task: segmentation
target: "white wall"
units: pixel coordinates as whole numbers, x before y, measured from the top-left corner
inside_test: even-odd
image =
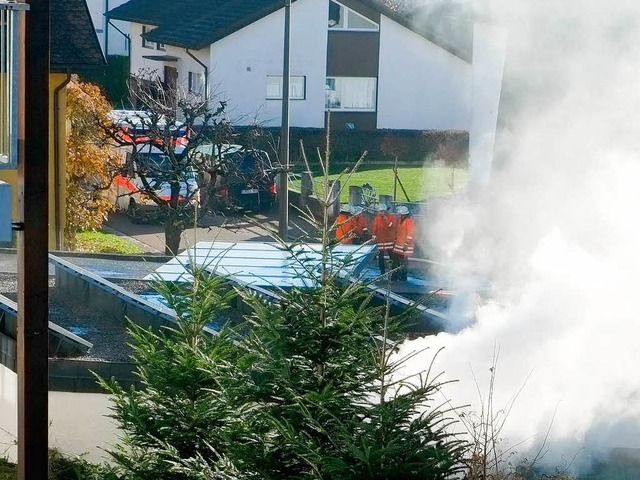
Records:
[[[382,16],[380,28],[380,61],[378,87],[378,128],[409,129],[469,129],[470,120],[471,65],[386,17]]]
[[[284,16],[284,9],[282,9],[215,43],[211,48],[212,83],[222,98],[228,101],[228,108],[232,121],[238,124],[250,124],[256,121],[264,125],[280,126],[282,102],[278,100],[266,100],[266,75],[282,75]],[[299,0],[291,6],[291,75],[306,75],[306,100],[292,100],[290,104],[291,126],[312,127],[324,127],[324,121],[328,0]]]
[[[188,72],[191,71],[204,74],[204,68],[186,53],[186,49],[168,45],[165,46],[165,50],[159,50],[156,48],[148,48],[142,47],[142,37],[141,39],[142,28],[141,24],[131,23],[131,36],[132,40],[130,72],[135,75],[142,71],[156,71],[158,76],[162,79],[164,78],[164,66],[170,66],[178,69],[178,85],[186,90],[188,87]],[[193,55],[206,65],[209,63],[209,47],[199,50],[189,50]],[[149,56],[152,55],[168,55],[178,57],[179,61],[167,62],[144,59],[143,56]],[[212,74],[209,70],[209,78]]]
[[[86,1],[103,53],[111,55],[128,55],[128,49],[126,37],[119,32],[112,26],[107,24],[107,20],[103,13],[117,7],[127,2],[129,0],[86,0]],[[129,33],[130,26],[129,22],[115,20],[111,22],[123,32],[127,34]],[[109,52],[105,52],[105,47],[108,42]]]
[[[103,394],[56,392],[49,392],[49,446],[58,448],[69,455],[77,455],[86,454],[85,458],[90,461],[99,462],[108,459],[103,450],[117,441],[117,431],[115,423],[105,416],[110,413],[108,396]],[[0,364],[0,456],[6,454],[13,461],[17,461],[17,450],[15,443],[17,436],[17,375],[9,369]]]
[[[470,188],[479,187],[485,187],[489,184],[491,173],[500,100],[507,42],[507,32],[505,28],[484,24],[476,23],[474,27],[473,56],[473,72],[472,101],[469,146],[469,180]]]

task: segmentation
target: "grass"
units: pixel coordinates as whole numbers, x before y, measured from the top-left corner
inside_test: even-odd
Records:
[[[134,254],[143,253],[143,250],[136,244],[120,236],[100,231],[85,231],[77,234],[76,239],[76,251],[84,252],[103,253]]]
[[[429,197],[448,194],[466,187],[467,181],[467,170],[462,168],[435,166],[426,167],[407,167],[398,169],[398,176],[411,202],[420,201]],[[393,195],[394,185],[394,175],[391,167],[377,169],[363,170],[353,173],[348,179],[348,174],[343,174],[341,179],[342,189],[340,200],[344,203],[349,200],[349,186],[361,186],[366,183],[373,186],[377,195],[384,194]],[[407,199],[399,183],[396,189],[396,200],[405,202]],[[341,174],[333,174],[328,177],[333,180],[340,178]],[[320,186],[323,180],[323,176],[314,177]],[[292,188],[299,189],[299,181],[291,183]]]

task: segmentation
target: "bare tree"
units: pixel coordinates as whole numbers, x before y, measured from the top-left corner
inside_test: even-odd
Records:
[[[176,85],[168,85],[162,82],[151,72],[144,72],[131,77],[129,87],[132,104],[140,109],[114,113],[112,125],[106,126],[117,148],[123,152],[120,173],[125,180],[121,182],[130,188],[125,191],[117,190],[118,205],[128,204],[128,214],[135,220],[152,210],[155,216],[164,223],[165,243],[165,254],[174,254],[178,251],[182,232],[194,224],[200,201],[200,189],[198,180],[208,167],[195,148],[205,143],[219,144],[226,141],[232,132],[225,115],[226,103],[220,102],[213,108],[213,102],[204,96],[187,91]]]

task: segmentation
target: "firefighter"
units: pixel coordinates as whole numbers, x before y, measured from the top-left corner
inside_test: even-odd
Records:
[[[349,205],[342,205],[340,208],[340,212],[335,222],[336,228],[335,232],[336,238],[342,244],[352,244],[354,235],[353,234],[353,223],[351,215],[351,209]]]
[[[402,205],[395,210],[399,216],[397,227],[397,232],[394,244],[392,262],[394,269],[398,269],[394,273],[395,279],[406,281],[408,272],[408,258],[413,255],[415,244],[415,223],[406,206]]]
[[[380,272],[381,275],[385,273],[385,252],[391,260],[396,235],[397,225],[397,219],[393,213],[388,212],[388,207],[382,203],[378,205],[378,213],[374,219],[373,224],[373,239],[375,240],[378,250],[378,257]]]
[[[353,243],[358,245],[362,244],[368,241],[370,237],[367,219],[363,216],[363,208],[359,206],[353,208],[354,215],[351,217],[353,236]]]

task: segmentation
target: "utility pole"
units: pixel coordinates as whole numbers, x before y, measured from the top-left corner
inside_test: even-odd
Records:
[[[285,16],[284,21],[284,39],[283,62],[282,95],[282,114],[281,129],[280,152],[280,165],[279,188],[278,196],[279,200],[279,236],[283,241],[287,241],[288,237],[289,211],[288,178],[288,174],[290,166],[289,137],[289,109],[290,97],[289,93],[290,81],[290,18],[291,0],[285,0],[284,11]]]
[[[20,231],[18,235],[18,316],[17,339],[18,413],[18,480],[46,480],[48,476],[48,275],[49,131],[50,0],[28,0],[29,10],[25,20],[24,99],[22,111],[24,122],[19,138],[18,185],[19,222],[17,227]]]

